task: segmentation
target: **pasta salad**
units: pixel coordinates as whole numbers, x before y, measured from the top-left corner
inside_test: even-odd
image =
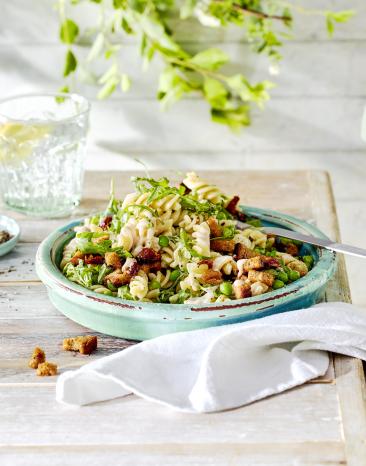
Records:
[[[85,219],[83,224],[75,228],[76,235],[64,248],[60,269],[68,279],[98,293],[119,297],[124,299],[176,304],[189,303],[193,304],[219,302],[256,296],[272,290],[281,288],[307,274],[313,263],[313,256],[301,256],[301,243],[263,233],[258,219],[251,219],[238,209],[239,196],[231,197],[222,192],[219,188],[203,180],[196,173],[187,173],[180,186],[172,186],[167,178],[155,179],[144,177],[136,177],[132,179],[136,190],[118,201],[112,193],[106,212]],[[248,222],[252,227],[244,229],[239,228],[238,220]]]

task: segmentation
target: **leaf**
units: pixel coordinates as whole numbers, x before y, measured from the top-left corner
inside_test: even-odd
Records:
[[[113,76],[107,81],[106,81],[104,85],[97,95],[97,98],[102,100],[110,96],[115,90],[119,82],[119,78],[117,76]]]
[[[130,88],[131,84],[131,82],[127,74],[122,74],[121,76],[120,85],[121,89],[123,92],[127,92]]]
[[[133,29],[130,26],[127,20],[123,17],[121,21],[121,26],[124,31],[128,34],[132,34],[133,33]]]
[[[224,85],[220,81],[211,78],[207,78],[204,82],[203,87],[204,94],[206,98],[213,108],[224,108],[227,101],[228,92]]]
[[[174,103],[181,99],[185,93],[189,92],[191,89],[188,82],[183,79],[177,73],[175,67],[167,67],[160,76],[159,80],[158,95],[158,99],[161,103],[162,109],[165,110],[171,106]]]
[[[192,16],[194,9],[197,3],[197,0],[185,0],[180,9],[180,18],[182,19],[186,19]]]
[[[114,63],[111,67],[107,69],[107,71],[98,79],[99,84],[104,84],[112,78],[117,76],[118,74],[118,67],[116,63]]]
[[[211,117],[214,122],[227,125],[234,131],[238,131],[242,126],[246,126],[250,125],[249,107],[245,105],[246,106],[239,106],[238,108],[230,110],[225,110],[211,109]]]
[[[211,48],[198,53],[191,58],[190,62],[204,69],[211,70],[215,70],[219,68],[224,64],[228,62],[229,58],[224,52],[217,48]]]
[[[75,56],[71,50],[69,49],[66,54],[64,69],[63,74],[64,77],[68,76],[68,75],[76,70],[77,66],[77,60]]]
[[[69,93],[69,87],[66,85],[59,88],[58,92],[61,93]],[[65,101],[65,97],[61,96],[57,96],[55,99],[57,103],[61,103]]]
[[[100,56],[103,50],[105,42],[104,34],[103,33],[99,33],[96,37],[90,50],[86,60],[88,62],[90,62]]]
[[[260,106],[266,101],[270,98],[269,94],[267,90],[275,86],[271,81],[263,81],[252,86],[244,76],[240,74],[237,74],[232,76],[227,79],[227,83],[234,92],[245,102],[251,101],[255,102]]]
[[[355,12],[352,10],[344,10],[342,11],[337,12],[329,11],[325,12],[326,24],[327,30],[329,37],[332,37],[335,29],[334,23],[344,23],[348,21],[354,16]]]
[[[156,41],[156,45],[157,47],[175,52],[179,52],[181,50],[178,44],[171,39],[166,33],[162,24],[154,18],[144,15],[139,15],[139,22],[140,26],[143,31],[151,40]]]
[[[72,44],[76,41],[75,40],[79,33],[79,28],[77,24],[72,20],[71,19],[67,19],[61,24],[60,29],[60,38],[63,43],[68,44]]]
[[[332,17],[329,15],[327,15],[326,18],[326,25],[329,38],[330,37],[332,37],[334,32],[334,25]]]

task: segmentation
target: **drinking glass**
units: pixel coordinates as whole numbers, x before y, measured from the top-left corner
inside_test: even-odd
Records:
[[[23,213],[40,217],[59,217],[70,213],[80,202],[82,191],[83,169],[90,105],[86,99],[76,94],[54,94],[34,95],[29,94],[6,99],[0,102],[0,189],[4,202],[9,208]]]

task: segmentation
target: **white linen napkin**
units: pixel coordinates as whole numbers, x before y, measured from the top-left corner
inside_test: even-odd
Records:
[[[79,369],[61,374],[57,382],[56,397],[57,401],[75,405],[82,405],[123,396],[133,393],[144,398],[187,412],[213,412],[241,406],[301,384],[326,372],[329,361],[327,351],[349,355],[366,360],[366,311],[346,303],[322,303],[311,308],[288,312],[242,323],[167,335],[137,344],[122,351],[87,364]]]

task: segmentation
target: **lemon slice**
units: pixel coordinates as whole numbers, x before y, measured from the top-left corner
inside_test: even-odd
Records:
[[[0,160],[6,162],[23,160],[27,158],[43,139],[49,135],[51,129],[50,125],[38,124],[25,124],[9,122],[0,125]]]

